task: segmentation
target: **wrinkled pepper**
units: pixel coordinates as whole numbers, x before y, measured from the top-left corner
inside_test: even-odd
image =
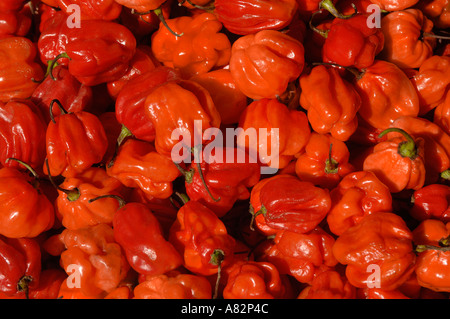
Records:
[[[94,164],[101,162],[108,147],[108,142],[105,131],[102,124],[97,116],[87,111],[70,112],[66,112],[58,100],[53,100],[50,106],[50,114],[51,120],[47,126],[46,137],[46,147],[48,163],[48,167],[44,165],[44,173],[53,176],[61,175],[65,177],[71,177],[77,175],[90,167]],[[61,113],[57,116],[53,116],[53,108],[59,107]]]
[[[429,58],[433,55],[433,51],[436,45],[436,39],[430,35],[433,28],[433,23],[419,9],[411,8],[406,10],[390,12],[381,19],[381,29],[385,38],[385,44],[383,49],[380,54],[379,58],[386,61],[391,62],[403,69],[410,68],[419,68],[425,60]]]
[[[155,148],[151,143],[131,138],[125,141],[120,147],[117,154],[112,161],[107,166],[106,172],[110,176],[118,180],[124,185],[131,188],[139,188],[147,195],[158,198],[167,198],[171,196],[173,192],[173,181],[181,174],[173,162],[168,158],[158,153]]]
[[[293,19],[298,7],[296,0],[284,0],[280,1],[264,0],[243,1],[241,0],[214,0],[214,13],[227,30],[235,34],[242,35],[251,34],[263,30],[280,30],[288,26]]]
[[[331,199],[328,190],[315,186],[311,183],[302,181],[295,176],[287,175],[277,175],[262,180],[252,188],[250,200],[250,213],[254,216],[254,221],[259,231],[268,236],[276,234],[279,230],[287,230],[299,233],[306,233],[312,230],[318,226],[326,216],[331,207]]]
[[[264,99],[251,102],[242,113],[238,124],[238,128],[243,130],[237,132],[237,145],[248,150],[252,157],[257,157],[261,163],[275,169],[282,169],[298,154],[304,151],[304,149],[311,135],[311,129],[308,122],[307,116],[304,112],[297,110],[291,110],[276,99]],[[256,141],[252,141],[250,133],[255,129]],[[272,149],[273,146],[279,149]]]
[[[294,38],[280,31],[272,30],[263,30],[253,34],[249,34],[238,38],[232,45],[229,66],[232,76],[238,88],[247,96],[252,99],[257,100],[264,98],[274,99],[283,94],[287,89],[289,83],[297,79],[301,73],[304,67],[304,49],[303,44]]]
[[[0,63],[0,101],[5,103],[12,99],[26,99],[30,97],[37,86],[39,81],[44,77],[44,71],[40,65],[36,62],[37,52],[36,44],[27,38],[23,37],[7,37],[0,40],[0,56],[2,56]]]
[[[449,135],[450,135],[450,94],[448,91],[443,102],[437,106],[434,110],[433,118],[433,122]]]
[[[418,0],[406,0],[402,1],[392,0],[369,0],[374,4],[375,4],[379,6],[381,10],[390,11],[398,11],[403,10],[409,8],[413,6],[420,1]]]
[[[394,213],[390,212],[378,212],[378,213],[367,215],[356,225],[349,228],[337,238],[333,247],[333,254],[339,263],[346,265],[345,273],[347,278],[352,285],[358,288],[363,288],[371,285],[375,285],[381,289],[390,290],[396,289],[407,280],[414,270],[416,256],[413,249],[413,237],[411,232],[402,218]]]
[[[338,185],[330,191],[332,205],[327,217],[327,221],[330,231],[335,235],[339,236],[349,228],[359,223],[365,216],[379,212],[388,211],[392,211],[392,196],[388,187],[380,181],[374,173],[369,171],[356,171],[344,176]]]
[[[178,69],[185,80],[195,75],[205,73],[217,68],[224,67],[229,63],[231,52],[231,45],[230,41],[225,34],[221,32],[222,25],[214,14],[206,12],[193,16],[182,16],[167,20],[168,28],[162,25],[156,32],[152,34],[151,41],[152,51],[156,59],[166,66]],[[175,35],[174,32],[178,34],[182,34],[182,36]]]
[[[299,84],[301,89],[300,102],[301,107],[307,110],[308,120],[313,130],[321,134],[330,133],[335,138],[342,141],[347,141],[356,130],[358,125],[357,113],[361,105],[361,98],[352,84],[341,76],[338,70],[334,68],[327,67],[323,65],[319,65],[312,68],[310,74],[303,74],[299,79]]]
[[[0,235],[0,291],[8,296],[13,296],[24,295],[28,299],[30,289],[38,286],[41,273],[41,253],[39,244],[37,240],[33,238],[10,238]]]
[[[117,19],[121,13],[122,7],[117,1],[113,0],[71,0],[56,0],[60,9],[68,15],[73,14],[73,5],[77,5],[80,14],[79,18],[81,21],[86,20],[106,20],[111,21]]]
[[[450,27],[450,4],[449,0],[427,0],[423,1],[419,1],[414,7],[420,9],[433,23],[436,28],[441,29],[445,29]]]
[[[415,271],[419,285],[434,291],[443,292],[450,292],[450,278],[448,270],[449,266],[450,256],[449,248],[450,224],[439,220],[432,219],[428,219],[421,222],[413,231],[414,244],[418,253]]]
[[[415,191],[412,196],[412,201],[413,205],[409,211],[409,212],[414,219],[421,221],[428,219],[437,219],[445,223],[450,222],[450,186],[442,184],[429,184]]]
[[[356,295],[356,288],[350,284],[346,277],[342,275],[336,271],[331,269],[321,272],[315,276],[306,288],[302,289],[297,299],[355,299]]]
[[[320,134],[316,132],[312,132],[309,140],[305,147],[305,151],[296,157],[295,171],[300,180],[310,182],[317,186],[331,190],[339,183],[342,178],[354,170],[353,166],[349,161],[350,153],[346,144],[342,141],[329,134]]]

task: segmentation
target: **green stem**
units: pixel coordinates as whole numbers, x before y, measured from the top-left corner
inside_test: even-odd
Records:
[[[436,250],[445,252],[450,251],[450,247],[442,247],[430,245],[417,245],[415,251],[419,253],[429,250]]]
[[[380,133],[378,137],[380,138],[384,136],[386,134],[392,132],[396,132],[402,134],[406,139],[406,141],[399,143],[398,148],[398,153],[403,157],[407,157],[413,160],[417,157],[418,153],[416,145],[414,140],[407,132],[402,129],[398,128],[388,128]]]
[[[109,195],[102,195],[88,200],[89,203],[91,203],[97,200],[107,198],[112,198],[116,199],[119,203],[119,208],[121,208],[125,206],[126,205],[126,201],[121,197],[117,195],[107,194]]]
[[[328,159],[326,160],[325,169],[325,173],[330,174],[334,174],[338,173],[338,169],[339,163],[331,157],[332,149],[333,144],[331,143],[330,145]]]
[[[184,33],[179,34],[175,32],[170,28],[165,19],[162,11],[162,7],[161,6],[156,9],[145,12],[137,12],[133,9],[131,12],[134,14],[139,15],[146,15],[152,13],[153,13],[157,16],[160,21],[168,31],[172,34],[177,37],[181,37],[183,34]]]
[[[256,212],[254,212],[254,209],[252,205],[250,205],[249,212],[252,216],[250,223],[250,230],[254,231],[255,230],[253,226],[254,222],[256,217],[261,214],[265,215],[267,212],[266,208],[262,205],[260,210],[259,210]]]
[[[73,190],[67,190],[62,188],[55,183],[52,176],[50,172],[49,163],[48,165],[48,160],[46,157],[45,162],[48,173],[48,177],[52,185],[58,190],[66,194],[69,201],[72,202],[78,200],[81,195],[81,194],[78,188],[74,188]]]
[[[448,169],[442,172],[441,173],[440,175],[442,179],[449,180],[450,180],[450,169]]]
[[[57,80],[54,76],[53,74],[53,70],[58,64],[58,60],[62,59],[63,58],[68,58],[70,61],[70,58],[67,53],[66,54],[65,52],[58,55],[52,60],[48,61],[48,64],[45,76],[43,77],[46,78],[49,74],[51,78],[56,81]]]
[[[198,5],[194,3],[190,0],[183,0],[177,4],[179,5],[177,6],[181,6],[186,2],[193,7],[197,9],[203,10],[206,11],[211,11],[215,9],[214,1],[208,6],[204,6]]]
[[[324,9],[326,10],[334,16],[334,17],[342,19],[348,19],[354,16],[358,13],[357,10],[356,6],[352,3],[351,6],[353,7],[354,11],[355,12],[349,15],[344,15],[337,10],[337,9],[331,0],[322,0],[319,4],[319,10]]]
[[[54,118],[53,109],[53,105],[56,103],[58,106],[62,114],[66,114],[68,113],[64,108],[62,105],[62,103],[57,99],[53,99],[50,103],[49,108],[50,118],[53,123],[57,123],[56,122]]]
[[[211,254],[210,263],[216,266],[218,266],[218,270],[217,275],[214,292],[213,299],[217,299],[220,280],[221,274],[221,266],[225,256],[225,253],[220,249],[215,249],[213,253]]]
[[[199,156],[201,149],[200,147],[193,147],[192,150],[194,154],[194,161],[196,162],[197,170],[199,173],[202,183],[204,186],[208,194],[213,201],[216,202],[220,201],[221,198],[219,196],[217,199],[213,196],[208,187],[204,178],[199,159]]]
[[[37,173],[30,165],[26,163],[21,160],[14,158],[7,158],[5,161],[5,163],[8,163],[10,161],[15,161],[24,166],[36,179],[40,177],[38,175]]]

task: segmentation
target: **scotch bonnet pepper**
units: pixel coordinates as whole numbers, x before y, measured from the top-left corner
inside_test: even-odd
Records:
[[[127,28],[120,24],[112,21],[96,20],[88,20],[84,21],[80,24],[80,28],[70,28],[66,21],[67,17],[65,13],[61,12],[60,14],[56,14],[41,33],[38,42],[38,46],[42,62],[48,65],[48,72],[51,77],[54,64],[56,63],[67,66],[70,73],[82,83],[89,86],[94,86],[99,84],[113,81],[118,79],[128,70],[129,64],[134,55],[136,48],[136,40],[133,34]]]
[[[415,191],[412,196],[412,201],[413,205],[409,211],[409,212],[414,219],[421,221],[428,219],[437,219],[446,223],[450,221],[450,186],[442,184],[429,184]]]

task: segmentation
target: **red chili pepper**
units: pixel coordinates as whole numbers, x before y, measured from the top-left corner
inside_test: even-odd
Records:
[[[31,102],[26,100],[22,101],[16,101],[12,100],[6,104],[0,102],[0,164],[5,167],[10,167],[20,169],[26,168],[16,161],[6,161],[10,158],[14,158],[27,164],[36,170],[40,170],[43,164],[46,155],[45,150],[45,137],[46,125],[35,105]]]
[[[67,274],[60,268],[51,268],[47,269],[43,269],[39,276],[39,285],[35,287],[30,287],[29,292],[29,299],[57,299],[60,288],[63,281],[67,279]]]
[[[214,12],[227,30],[235,34],[244,35],[254,33],[263,30],[280,30],[288,26],[292,20],[297,10],[298,6],[295,0],[284,0],[280,1],[262,0],[245,1],[239,0],[214,0]]]
[[[309,285],[301,291],[297,298],[298,299],[355,299],[357,291],[355,287],[349,282],[347,278],[336,271],[331,269],[321,272],[314,277]]]
[[[250,202],[251,206],[250,211],[254,216],[257,229],[267,235],[272,235],[281,230],[287,230],[299,233],[305,233],[310,231],[319,225],[326,216],[331,207],[331,199],[328,190],[315,186],[311,183],[302,181],[296,177],[289,175],[277,175],[262,180],[254,186],[251,193]]]
[[[41,253],[39,244],[34,238],[11,238],[0,236],[0,291],[9,296],[25,295],[26,299],[29,297],[28,293],[30,288],[38,286],[41,273]]]
[[[182,265],[183,259],[171,243],[164,238],[160,224],[149,208],[145,204],[129,202],[131,203],[122,203],[120,208],[116,211],[113,221],[114,236],[115,240],[122,248],[125,252],[128,262],[133,269],[140,274],[149,275],[161,275],[169,271],[174,270]]]
[[[38,107],[44,115],[47,124],[51,120],[49,110],[53,100],[56,99],[62,103],[68,112],[91,111],[95,106],[93,102],[94,100],[92,88],[81,83],[72,75],[65,66],[56,66],[53,71],[53,75],[55,80],[50,77],[45,78],[43,82],[40,83],[33,92],[31,99]],[[51,110],[55,116],[61,114],[60,108],[55,108]]]
[[[409,211],[412,217],[420,221],[428,219],[438,219],[446,223],[450,221],[450,186],[441,184],[429,184],[414,192],[412,198],[413,207]]]
[[[323,47],[322,56],[323,62],[330,63],[335,63],[344,66],[352,66],[358,69],[364,69],[371,66],[374,62],[376,57],[381,51],[385,44],[384,36],[380,29],[374,28],[370,28],[367,23],[369,14],[358,14],[347,19],[334,19],[330,26],[329,30],[322,32],[326,38]]]
[[[179,78],[179,73],[171,68],[161,66],[132,78],[125,84],[118,94],[115,104],[115,109],[117,120],[129,130],[136,138],[150,142],[154,140],[156,132],[153,124],[146,112],[145,103],[146,97],[156,88],[165,83]]]
[[[50,107],[51,112],[55,102],[60,108],[61,114],[55,117],[51,115],[53,117],[47,128],[46,137],[46,142],[47,156],[49,169],[44,165],[44,173],[53,176],[61,175],[65,177],[71,177],[83,172],[94,164],[101,162],[108,147],[108,142],[105,131],[98,117],[86,111],[73,112],[67,113],[59,101],[54,100]]]
[[[0,10],[0,38],[8,37],[13,36],[17,36],[21,37],[27,35],[31,27],[32,21],[30,17],[23,12],[23,10],[6,10],[4,11]]]
[[[52,70],[56,62],[62,65],[68,66],[69,72],[81,82],[86,85],[92,86],[117,80],[127,71],[130,62],[136,50],[136,40],[131,32],[127,28],[116,22],[99,20],[88,20],[84,21],[80,24],[80,28],[70,28],[66,22],[66,14],[62,12],[55,15],[52,20],[40,35],[38,45],[42,62],[48,65],[48,73],[52,76]]]
[[[170,229],[169,240],[184,258],[184,267],[195,274],[208,276],[220,273],[220,270],[233,260],[235,244],[235,239],[229,234],[227,229],[223,222],[219,219],[215,213],[200,203],[196,201],[189,200],[179,209],[176,220]]]
[[[73,5],[77,5],[80,15],[78,18],[83,21],[84,20],[96,20],[98,19],[111,21],[117,19],[121,13],[122,7],[119,3],[114,0],[87,0],[56,0],[60,9],[68,15],[73,14]]]

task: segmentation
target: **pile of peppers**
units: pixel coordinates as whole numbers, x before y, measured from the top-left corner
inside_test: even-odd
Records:
[[[0,9],[0,299],[448,299],[450,295],[450,7],[448,0],[29,0],[1,0]],[[263,160],[271,146],[261,133],[257,143],[236,134],[236,143],[217,146],[207,133],[177,162],[171,156],[179,141],[171,135],[179,128],[195,137],[198,122],[205,134],[209,129],[242,132],[278,129],[278,163]],[[214,161],[206,161],[214,144]],[[258,160],[237,161],[254,155]]]

